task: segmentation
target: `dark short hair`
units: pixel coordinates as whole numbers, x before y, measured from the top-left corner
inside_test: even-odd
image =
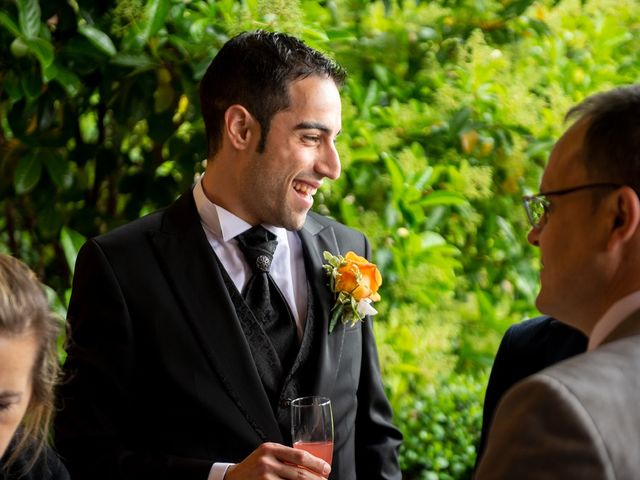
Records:
[[[565,118],[588,121],[584,139],[582,157],[588,174],[593,180],[624,184],[640,193],[640,85],[632,85],[614,89],[588,97],[583,102],[569,110]]]
[[[332,79],[338,87],[342,86],[346,75],[344,70],[335,62],[319,52],[309,47],[297,38],[281,33],[272,33],[259,30],[239,34],[224,44],[209,66],[200,84],[200,100],[208,141],[208,153],[210,157],[220,149],[222,137],[222,127],[225,112],[231,105],[238,104],[246,108],[257,120],[261,128],[261,135],[258,151],[263,151],[271,120],[274,114],[289,107],[289,85],[292,81],[314,75]]]
[[[38,349],[35,362],[32,368],[32,395],[23,419],[14,439],[15,447],[4,466],[8,468],[25,450],[29,450],[31,457],[25,464],[25,468],[31,468],[43,450],[48,438],[49,427],[54,409],[54,386],[57,380],[59,371],[56,342],[62,323],[49,312],[48,302],[42,287],[35,275],[26,265],[11,256],[0,254],[0,335],[10,337],[31,334],[37,339]]]

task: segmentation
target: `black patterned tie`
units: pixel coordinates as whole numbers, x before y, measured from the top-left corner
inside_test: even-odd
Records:
[[[253,270],[253,274],[242,293],[245,300],[269,337],[279,357],[285,376],[291,367],[297,351],[297,336],[296,327],[289,309],[281,293],[268,273],[277,244],[276,235],[270,232],[258,224],[236,237],[247,262]]]

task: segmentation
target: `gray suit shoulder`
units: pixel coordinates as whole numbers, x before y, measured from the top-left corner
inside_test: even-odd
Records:
[[[505,480],[510,479],[533,480],[549,480],[563,478],[578,478],[582,480],[612,480],[612,464],[604,447],[607,438],[599,433],[593,414],[583,403],[583,398],[576,395],[572,384],[553,375],[559,368],[559,364],[544,371],[531,376],[514,386],[499,403],[484,454],[475,475],[474,480]]]
[[[585,422],[593,425],[595,433],[594,446],[600,443],[605,461],[615,472],[615,478],[635,478],[640,468],[640,458],[637,454],[640,449],[640,415],[637,408],[637,400],[640,396],[640,377],[636,373],[640,367],[640,334],[605,344],[594,350],[566,360],[533,376],[532,380],[550,385],[555,382],[563,386],[564,396],[571,396],[571,402],[585,412]]]
[[[596,349],[573,357],[542,370],[539,374],[549,376],[557,379],[564,383],[587,386],[592,385],[601,385],[609,383],[624,382],[628,384],[636,384],[640,389],[640,377],[636,375],[628,375],[627,368],[640,366],[640,334],[601,345]]]
[[[348,238],[367,242],[366,236],[360,231],[345,225],[335,220],[325,216],[323,216],[314,212],[308,212],[305,228],[314,233],[328,227],[333,229],[338,239],[343,238]]]
[[[365,236],[362,232],[347,226],[333,219],[319,214],[314,212],[309,212],[308,214],[307,223],[315,223],[322,227],[322,228],[330,226],[331,227],[338,232],[343,232],[343,233],[361,236]]]

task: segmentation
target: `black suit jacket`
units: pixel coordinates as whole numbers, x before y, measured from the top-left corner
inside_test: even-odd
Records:
[[[482,429],[476,464],[484,451],[495,410],[500,400],[507,390],[521,380],[548,367],[561,361],[586,351],[588,339],[583,333],[549,316],[540,316],[512,325],[504,335],[495,358],[487,387],[484,404]]]
[[[206,479],[213,461],[239,462],[264,441],[282,442],[282,436],[259,377],[215,257],[205,237],[191,192],[186,193],[166,210],[155,213],[85,243],[78,256],[68,317],[72,330],[59,413],[56,422],[56,443],[74,479]],[[400,479],[397,453],[402,437],[391,423],[391,411],[383,389],[370,319],[351,328],[342,325],[328,335],[329,312],[334,301],[322,269],[322,252],[370,254],[367,240],[361,233],[312,213],[300,233],[308,276],[316,307],[314,323],[318,329],[316,353],[312,393],[331,397],[335,427],[334,465],[331,478],[343,480]]]

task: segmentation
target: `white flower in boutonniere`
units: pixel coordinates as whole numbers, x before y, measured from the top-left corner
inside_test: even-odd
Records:
[[[339,318],[345,324],[350,323],[352,327],[358,321],[363,320],[365,316],[378,314],[377,310],[372,306],[373,302],[380,300],[380,296],[377,292],[382,282],[382,277],[376,265],[369,262],[351,251],[347,252],[345,256],[333,255],[326,251],[322,254],[328,263],[323,266],[329,278],[330,290],[336,294],[336,302],[331,311],[331,316],[329,324],[329,334],[333,331]]]

